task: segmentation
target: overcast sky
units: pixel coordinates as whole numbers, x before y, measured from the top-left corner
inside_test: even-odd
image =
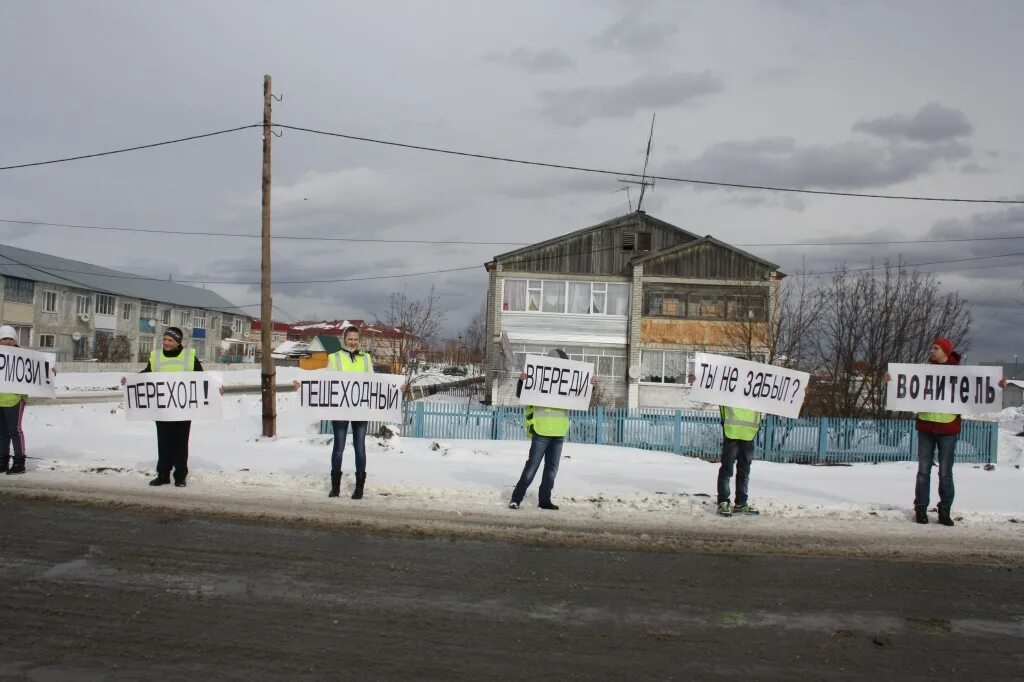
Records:
[[[4,3],[0,18],[0,63],[4,63],[1,166],[86,153],[259,122],[264,72],[274,77],[275,122],[424,145],[639,172],[652,111],[657,113],[652,173],[831,190],[989,198],[1024,198],[1024,92],[1019,84],[1024,54],[1024,2],[837,2],[790,0],[735,2],[438,2],[241,1],[109,2],[35,0]],[[546,239],[629,211],[615,178],[451,157],[288,131],[274,142],[274,230],[276,234],[530,242]],[[131,227],[259,233],[261,132],[255,130],[113,157],[0,173],[0,218]],[[645,198],[645,211],[686,229],[737,244],[868,238],[891,240],[1024,234],[1024,207],[888,201],[697,188],[665,182]],[[396,289],[419,297],[434,283],[447,311],[446,333],[454,335],[481,305],[487,285],[482,263],[511,247],[461,244],[446,246],[274,242],[275,281],[363,277],[472,265],[476,269],[450,274],[363,282],[274,285],[275,304],[299,318],[375,317]],[[239,282],[210,286],[240,305],[258,302],[259,241],[0,225],[2,242],[153,276]],[[1022,357],[1023,257],[933,267],[948,290],[958,290],[976,306],[970,360]],[[902,255],[910,263],[1024,251],[1024,239],[952,244],[827,248],[745,247],[787,269],[827,270],[844,260],[855,267]]]

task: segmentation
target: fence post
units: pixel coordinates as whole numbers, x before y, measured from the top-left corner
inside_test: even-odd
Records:
[[[673,443],[673,450],[678,455],[682,455],[682,414],[681,410],[675,410],[674,416]]]
[[[504,414],[504,408],[501,406],[497,406],[496,408],[492,408],[493,427],[492,432],[492,440],[503,440]]]
[[[825,457],[827,453],[829,429],[829,419],[826,417],[821,417],[819,423],[819,432],[817,460],[816,463],[822,461]]]
[[[998,455],[999,427],[999,422],[989,422],[989,442],[988,463],[993,464],[997,463]]]
[[[414,437],[420,438],[424,437],[424,402],[416,402],[415,416]]]
[[[910,421],[910,454],[909,461],[914,461],[916,458],[918,447],[918,437],[916,428],[916,424],[914,421]]]
[[[763,446],[762,459],[766,461],[774,461],[772,457],[774,449],[774,439],[775,415],[767,414],[764,418],[763,439],[764,437]]]
[[[605,416],[603,407],[596,407],[595,436],[595,444],[603,444],[604,438],[603,433]]]

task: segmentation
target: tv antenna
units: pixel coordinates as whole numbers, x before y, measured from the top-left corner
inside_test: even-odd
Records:
[[[618,178],[619,181],[628,185],[640,185],[640,195],[637,205],[637,211],[641,211],[643,200],[647,187],[652,187],[652,192],[655,183],[653,178],[647,179],[646,174],[652,149],[653,135],[655,124],[656,113],[653,113],[652,118],[648,142],[647,144],[644,165],[640,180],[622,178]],[[632,210],[631,202],[630,200],[631,212]]]

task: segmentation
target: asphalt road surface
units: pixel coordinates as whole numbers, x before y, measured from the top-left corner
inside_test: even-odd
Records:
[[[0,678],[34,680],[380,679],[553,680],[571,679],[894,680],[1003,680],[1024,678],[1024,573],[1018,568],[816,558],[615,551],[356,532],[210,518],[179,512],[146,512],[0,497]]]

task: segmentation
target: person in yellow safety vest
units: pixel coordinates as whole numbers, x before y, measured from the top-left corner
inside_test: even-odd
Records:
[[[363,498],[366,476],[366,454],[365,443],[368,421],[348,421],[332,420],[332,426],[334,435],[331,458],[330,485],[329,497],[336,497],[340,496],[341,468],[344,449],[350,424],[352,428],[356,467],[356,483],[350,499],[358,500]],[[327,370],[332,371],[374,373],[373,358],[368,352],[360,350],[360,330],[353,325],[343,331],[343,349],[329,355]],[[300,382],[294,381],[295,388],[299,388]]]
[[[0,473],[12,475],[25,473],[26,451],[24,434],[22,426],[23,417],[29,396],[18,394],[0,393]],[[12,326],[5,325],[0,328],[0,345],[18,348],[18,333]],[[14,452],[13,463],[11,463],[11,448],[12,442]]]
[[[513,491],[509,505],[509,509],[519,509],[527,491],[534,479],[542,461],[544,466],[539,493],[539,508],[547,510],[556,510],[560,508],[552,502],[551,497],[559,465],[564,439],[570,429],[570,420],[566,410],[561,409],[527,405],[525,409],[525,425],[527,434],[531,439],[529,454],[520,477]],[[561,348],[550,351],[549,356],[568,360],[568,355]],[[524,371],[520,376],[516,391],[517,398],[521,393],[523,382],[527,376]],[[591,378],[592,386],[597,384],[596,378]]]
[[[720,408],[723,431],[723,440],[721,460],[717,483],[718,492],[717,510],[720,516],[730,516],[734,513],[757,514],[757,510],[748,504],[748,488],[750,468],[754,457],[755,442],[762,420],[762,413],[752,410],[722,406]],[[730,510],[730,481],[736,468],[736,494],[734,507]]]
[[[183,421],[156,421],[158,447],[157,476],[149,482],[149,486],[160,486],[170,484],[173,471],[174,487],[185,487],[188,472],[189,443],[191,420]],[[140,373],[157,372],[172,372],[203,371],[203,367],[194,348],[185,348],[182,344],[184,336],[183,331],[177,327],[168,327],[163,334],[161,348],[150,352],[149,363]],[[126,384],[126,378],[122,377],[121,384]],[[223,386],[219,390],[223,395]]]

